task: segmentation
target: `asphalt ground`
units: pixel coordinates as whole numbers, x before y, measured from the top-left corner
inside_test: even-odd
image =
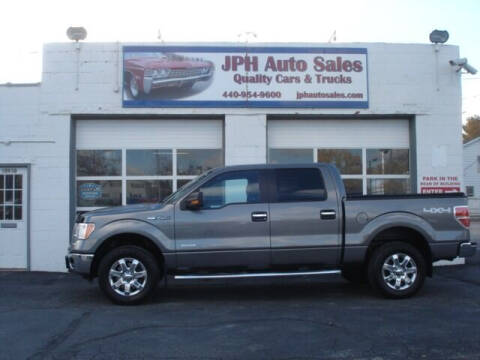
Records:
[[[351,285],[336,275],[321,278],[257,279],[230,281],[170,282],[167,290],[160,285],[151,300],[142,306],[130,307],[113,305],[101,294],[95,282],[91,283],[73,274],[30,272],[0,272],[0,359],[361,359],[480,359],[480,265],[465,265],[436,268],[434,278],[426,280],[424,289],[414,298],[403,300],[387,300],[373,294],[367,286]]]
[[[151,299],[143,305],[132,307],[112,305],[100,292],[96,282],[91,283],[73,274],[33,272],[0,272],[0,359],[279,359],[469,359],[480,359],[480,251],[476,256],[467,260],[467,265],[436,267],[434,277],[427,280],[423,289],[417,296],[404,300],[387,300],[373,294],[368,286],[350,284],[337,275],[315,278],[219,280],[180,282],[169,279],[168,283],[159,285]],[[472,223],[472,240],[480,242],[480,220]]]

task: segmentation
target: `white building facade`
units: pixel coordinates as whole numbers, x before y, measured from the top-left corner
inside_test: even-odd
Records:
[[[469,205],[472,215],[480,215],[480,137],[472,140],[464,144],[463,158],[464,192],[469,198]]]
[[[61,43],[45,45],[44,50],[42,82],[38,85],[0,85],[0,268],[57,271],[65,271],[64,258],[76,213],[101,207],[159,201],[188,181],[209,168],[226,165],[277,162],[333,162],[340,169],[348,192],[362,194],[434,193],[463,190],[461,114],[461,78],[448,61],[459,57],[459,47],[449,45],[361,43],[341,44],[196,44]]]

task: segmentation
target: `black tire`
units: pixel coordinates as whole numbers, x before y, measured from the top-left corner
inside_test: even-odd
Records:
[[[124,305],[132,305],[137,304],[145,300],[152,292],[158,283],[160,276],[160,272],[158,264],[154,256],[149,252],[141,247],[131,246],[122,246],[112,250],[104,256],[99,265],[98,278],[100,290],[112,301],[117,304]],[[123,276],[115,275],[111,276],[110,272],[120,273],[123,268],[122,258],[126,264],[128,270],[123,272]],[[144,271],[146,275],[144,278],[135,278],[135,276],[143,274]],[[111,282],[117,283],[117,281],[123,284],[119,286],[112,285]],[[137,280],[141,286],[135,287],[134,280]],[[138,263],[134,263],[131,259],[137,260]],[[129,291],[131,295],[126,295]],[[126,287],[128,284],[128,292]],[[124,285],[126,282],[130,283]]]
[[[342,270],[341,274],[344,279],[354,284],[365,284],[368,282],[367,279],[367,275],[364,267],[362,266],[358,266],[356,267],[347,267],[343,269]]]
[[[141,91],[139,87],[138,82],[134,76],[135,75],[130,74],[129,75],[127,78],[127,86],[128,92],[133,99],[137,99],[140,97]]]
[[[396,299],[406,298],[412,296],[419,291],[423,285],[426,274],[426,262],[424,257],[419,250],[407,243],[399,241],[384,244],[375,249],[369,260],[367,273],[369,283],[374,290],[386,297]],[[398,266],[394,271],[395,263],[393,259],[397,254]],[[411,261],[406,262],[406,256],[410,257]],[[416,268],[415,278],[413,276],[414,268]],[[399,280],[399,285],[397,288],[397,277]],[[393,276],[389,281],[385,280]],[[386,263],[386,268],[383,267]]]

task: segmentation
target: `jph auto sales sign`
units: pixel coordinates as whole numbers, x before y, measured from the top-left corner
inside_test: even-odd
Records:
[[[221,47],[199,46],[125,46],[123,50],[123,107],[248,107],[368,108],[367,48],[279,47]]]

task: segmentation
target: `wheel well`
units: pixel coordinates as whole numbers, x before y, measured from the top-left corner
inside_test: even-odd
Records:
[[[433,272],[432,263],[432,254],[428,242],[422,234],[415,230],[405,227],[394,227],[382,231],[375,236],[368,247],[365,262],[366,265],[374,250],[380,246],[388,242],[399,241],[405,242],[416,248],[421,252],[425,259],[427,267],[427,275],[431,277]]]
[[[160,266],[160,271],[163,271],[163,267],[165,263],[165,260],[162,253],[158,247],[148,238],[139,234],[131,233],[124,233],[115,235],[105,240],[101,246],[96,250],[91,269],[90,275],[92,278],[98,276],[98,267],[103,257],[112,249],[122,246],[131,245],[140,247],[152,253]]]

